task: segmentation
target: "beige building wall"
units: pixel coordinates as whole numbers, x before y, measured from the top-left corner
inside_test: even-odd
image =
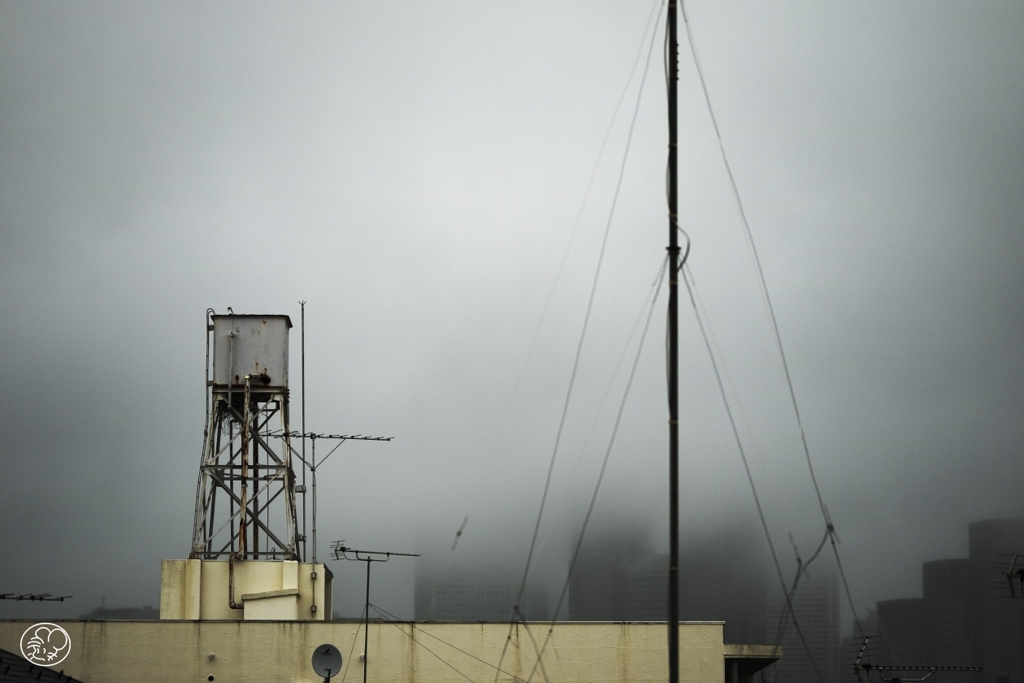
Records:
[[[667,677],[667,637],[664,623],[559,623],[550,627],[550,642],[539,665],[536,654],[549,632],[548,624],[512,627],[498,623],[376,623],[369,624],[368,680],[383,683],[452,683],[466,680],[510,682],[530,679],[542,683],[666,681]],[[69,657],[56,668],[87,683],[141,681],[218,681],[224,683],[259,681],[320,682],[309,662],[314,649],[322,643],[332,643],[345,655],[341,676],[350,681],[362,681],[363,663],[360,658],[364,636],[361,623],[300,621],[160,621],[144,622],[57,621],[69,634],[72,645]],[[745,658],[745,672],[776,659],[771,647],[722,645],[722,622],[680,624],[681,680],[685,683],[726,683],[726,670],[736,671],[735,657]],[[33,621],[0,621],[0,648],[18,653],[20,637]]]
[[[191,559],[187,560],[163,560],[161,564],[161,583],[160,614],[162,620],[331,620],[333,575],[325,565],[283,560],[218,561]]]

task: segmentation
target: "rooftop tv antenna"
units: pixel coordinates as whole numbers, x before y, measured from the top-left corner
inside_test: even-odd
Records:
[[[395,437],[329,434],[307,433],[292,433],[291,437],[299,437],[311,440],[311,456],[308,461],[304,455],[298,456],[311,473],[312,493],[312,562],[316,563],[316,537],[317,529],[316,524],[317,508],[316,485],[317,487],[316,470],[347,440],[374,441],[390,441]],[[338,442],[323,458],[317,461],[316,456],[316,443],[317,439],[337,440]],[[305,512],[305,486],[302,486],[303,502],[303,508]],[[305,539],[305,513],[303,517],[303,531],[302,538]]]
[[[73,597],[69,595],[65,596],[53,596],[49,593],[37,594],[26,594],[0,593],[0,600],[33,601],[57,601],[62,602]]]
[[[936,666],[920,665],[902,666],[880,665],[861,662],[871,640],[871,636],[864,637],[864,643],[854,664],[854,672],[858,680],[862,683],[872,683],[877,680],[883,683],[916,683],[926,680],[936,673],[955,672],[982,672],[982,667]],[[904,675],[891,675],[900,672],[912,672],[918,675],[911,678]],[[872,678],[872,673],[877,673],[878,679]]]
[[[332,542],[331,549],[335,560],[361,561],[366,563],[366,594],[364,624],[363,678],[363,683],[367,682],[368,658],[368,628],[370,603],[369,598],[370,576],[370,567],[373,562],[388,562],[392,556],[419,557],[419,554],[378,551],[357,550],[346,546],[345,540]]]
[[[1017,553],[999,553],[1000,556],[1009,558],[1006,564],[1001,563],[997,564],[997,568],[1006,581],[1009,592],[1009,597],[1014,598],[1024,598],[1024,559]]]

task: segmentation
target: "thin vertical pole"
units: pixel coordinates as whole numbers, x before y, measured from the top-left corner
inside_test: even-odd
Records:
[[[364,634],[363,683],[367,683],[368,659],[368,634],[369,612],[370,567],[373,560],[369,558],[366,561],[367,568],[366,589],[365,615],[364,620]]]
[[[253,481],[252,516],[253,520],[252,529],[252,555],[253,559],[259,559],[259,526],[258,522],[259,512],[259,493],[260,489],[259,484],[260,477],[259,462],[259,442],[256,436],[258,436],[259,412],[255,412],[251,417],[252,423],[252,433],[254,438],[252,439]]]
[[[315,565],[316,561],[317,546],[316,543],[316,518],[317,508],[316,485],[316,474],[315,437],[312,440],[311,454],[312,458],[311,472],[312,488],[312,561]]]
[[[679,679],[679,489],[679,413],[678,390],[678,279],[680,270],[678,236],[678,162],[677,91],[678,71],[677,0],[670,0],[668,16],[669,52],[668,64],[669,172],[669,310],[668,316],[669,334],[669,384],[668,389],[670,445],[669,458],[670,514],[670,545],[668,603],[669,683],[678,683]]]
[[[241,491],[239,505],[239,551],[240,559],[247,559],[247,540],[248,530],[247,517],[249,466],[250,420],[250,375],[246,375],[244,381],[244,397],[241,451]]]
[[[240,552],[240,545],[236,548],[235,517],[236,519],[235,496],[229,496],[230,502],[230,515],[231,549],[232,553]],[[229,414],[227,421],[228,427],[228,445],[230,456],[229,462],[233,463],[236,454],[234,444],[234,439],[233,422]],[[234,490],[235,482],[237,478],[232,469],[225,475],[231,483],[232,490]],[[231,381],[229,378],[229,386]]]
[[[301,313],[301,400],[302,406],[301,411],[301,425],[302,437],[301,448],[303,464],[302,469],[302,499],[303,515],[302,534],[303,540],[302,553],[303,561],[307,561],[308,547],[308,542],[306,538],[307,531],[306,502],[306,408],[305,381],[305,334],[304,311],[305,301],[300,301]]]
[[[201,455],[201,465],[206,464],[202,459],[206,454],[205,449],[209,433],[211,402],[210,360],[211,335],[214,329],[214,327],[210,317],[213,313],[213,309],[207,309],[206,314],[206,362],[204,391],[205,403],[205,419],[203,440],[204,448],[204,453]]]

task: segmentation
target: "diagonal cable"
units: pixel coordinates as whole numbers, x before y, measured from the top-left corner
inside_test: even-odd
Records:
[[[628,380],[621,399],[616,418],[599,474],[574,550],[567,575],[549,628],[533,669],[527,681],[531,680],[538,667],[542,665],[542,657],[551,639],[554,624],[557,620],[567,594],[571,578],[577,562],[588,525],[593,512],[619,428],[626,403],[636,372],[653,315],[657,298],[664,280],[664,273],[667,269],[669,260],[666,255],[663,263],[657,286],[653,295],[644,329],[641,335]]]
[[[711,102],[706,82],[686,10],[684,0],[680,0],[680,5],[688,40],[704,97],[717,139],[724,164],[747,239],[751,249],[756,269],[769,314],[775,340],[780,356],[795,417],[800,433],[802,446],[812,483],[828,533],[849,605],[859,630],[862,630],[835,541],[835,529],[826,506],[816,477],[804,428],[774,308],[767,285],[762,265],[731,166],[728,160],[720,130]]]
[[[629,74],[617,101],[593,166],[589,180],[575,217],[571,231],[557,271],[547,295],[536,327],[527,350],[526,357],[513,388],[506,414],[511,412],[512,403],[518,394],[550,305],[567,263],[570,251],[574,242],[603,158],[622,104],[624,102],[643,54],[644,39],[655,15],[655,10],[663,0],[656,0],[652,7]]]
[[[531,565],[545,505],[549,491],[552,474],[570,401],[579,361],[589,321],[611,225],[620,192],[644,88],[649,70],[651,56],[656,35],[656,31],[652,35],[632,117],[615,190],[604,233],[601,248],[575,359],[547,474],[541,502],[527,558],[522,581],[510,619],[509,633],[498,664],[499,668],[503,661],[511,636],[512,627],[516,618],[516,610],[524,592]],[[662,6],[659,6],[658,17],[660,18]]]
[[[494,665],[447,641],[425,630],[421,626],[416,629],[418,633],[425,635],[481,663],[490,668],[496,668]],[[374,609],[392,623],[397,624],[403,622],[397,616],[376,605],[371,605]],[[498,673],[510,676],[513,681],[522,681],[524,680],[507,671],[496,669]],[[421,645],[415,638],[407,633],[412,640],[418,645]]]
[[[712,350],[708,334],[696,303],[691,282],[693,275],[689,266],[684,266],[684,279],[699,328],[711,361],[712,366],[727,415],[740,454],[766,539],[772,556],[773,561],[786,601],[786,606],[793,618],[794,627],[809,658],[819,682],[825,683],[812,656],[805,637],[798,623],[792,607],[792,597],[786,589],[786,584],[760,501],[732,410],[730,406],[716,359]]]
[[[370,606],[380,613],[383,619],[388,623],[392,624],[402,633],[408,637],[417,645],[425,650],[454,671],[463,678],[472,683],[473,680],[453,665],[428,647],[416,640],[415,636],[401,628],[397,622],[387,618],[379,608],[371,604]]]
[[[353,640],[349,655],[345,665],[341,682],[344,683],[349,668],[351,664],[351,660],[358,637],[363,624],[363,617],[365,614],[367,609],[364,605],[364,608],[360,615],[360,619],[353,637]]]

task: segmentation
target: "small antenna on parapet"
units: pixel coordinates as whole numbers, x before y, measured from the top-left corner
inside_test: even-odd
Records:
[[[1005,561],[998,562],[996,566],[1003,578],[994,580],[998,589],[1004,586],[1008,589],[1008,597],[1013,598],[1024,598],[1024,559],[1018,553],[999,553],[999,556],[1007,558]],[[1004,593],[1003,597],[1007,597]]]
[[[866,679],[864,673],[864,666],[870,662],[877,636],[867,635],[860,639],[859,644],[856,639],[850,646],[851,654],[853,658],[852,665],[852,671],[860,683],[866,683]],[[846,662],[844,662],[844,672],[845,670]]]
[[[872,636],[866,636],[853,667],[857,680],[863,683],[918,683],[927,679],[936,673],[959,672],[982,672],[982,667],[939,666],[919,665],[902,666],[884,665],[878,665],[863,661],[869,647]],[[902,672],[914,673],[916,677],[908,677],[904,675],[894,675]]]
[[[364,683],[367,679],[368,659],[368,628],[370,603],[369,598],[370,576],[370,567],[373,562],[388,562],[392,556],[419,557],[419,554],[379,551],[370,551],[353,549],[345,545],[346,541],[342,540],[331,543],[331,549],[335,560],[361,561],[366,563],[367,570],[366,579],[366,594],[364,624],[363,678]]]
[[[73,597],[69,595],[65,596],[53,596],[49,593],[39,594],[25,594],[3,593],[0,596],[0,600],[35,601],[57,601],[62,602]]]

